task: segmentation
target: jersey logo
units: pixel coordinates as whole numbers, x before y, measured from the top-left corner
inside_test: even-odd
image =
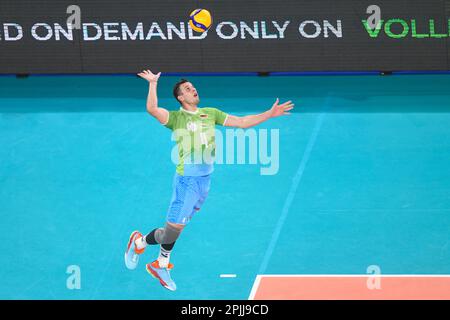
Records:
[[[206,114],[200,114],[200,117],[202,118],[206,118],[209,116]]]
[[[190,121],[188,122],[187,122],[186,126],[187,130],[193,132],[197,131],[198,128],[196,123],[191,121]]]

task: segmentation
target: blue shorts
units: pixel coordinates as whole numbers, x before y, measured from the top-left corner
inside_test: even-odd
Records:
[[[172,223],[181,224],[187,224],[195,213],[200,209],[208,194],[210,187],[210,175],[202,176],[182,176],[176,173],[173,182],[173,193],[167,216],[167,221]]]

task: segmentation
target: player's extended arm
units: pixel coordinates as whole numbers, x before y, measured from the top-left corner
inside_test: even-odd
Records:
[[[283,115],[288,115],[290,110],[294,108],[292,101],[288,101],[282,104],[278,104],[280,100],[277,98],[271,109],[263,113],[255,115],[250,115],[241,117],[229,115],[226,120],[224,126],[233,127],[244,128],[248,128],[259,124],[271,118],[277,117]]]
[[[166,124],[168,119],[169,113],[166,109],[158,107],[157,90],[157,85],[161,72],[155,75],[149,70],[144,70],[140,73],[137,75],[149,82],[149,91],[147,99],[146,108],[147,106],[147,111],[161,123]]]

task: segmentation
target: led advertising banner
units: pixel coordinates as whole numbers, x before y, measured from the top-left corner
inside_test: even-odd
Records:
[[[450,6],[443,0],[378,1],[348,0],[281,0],[277,1],[261,0],[159,1],[147,0],[108,1],[102,0],[0,0],[0,73],[135,73],[145,68],[165,72],[206,72],[347,71],[448,70],[449,15],[446,11]],[[212,14],[212,24],[207,32],[201,33],[192,30],[188,22],[190,13],[197,8],[205,8]]]

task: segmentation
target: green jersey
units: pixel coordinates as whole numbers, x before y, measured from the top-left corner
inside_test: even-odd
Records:
[[[178,174],[188,176],[202,176],[210,174],[213,170],[213,165],[215,153],[215,125],[223,125],[228,115],[225,113],[215,108],[199,108],[194,112],[188,111],[182,108],[177,111],[170,111],[168,120],[165,126],[173,131],[173,137],[177,144],[178,152],[178,160],[176,170]]]

